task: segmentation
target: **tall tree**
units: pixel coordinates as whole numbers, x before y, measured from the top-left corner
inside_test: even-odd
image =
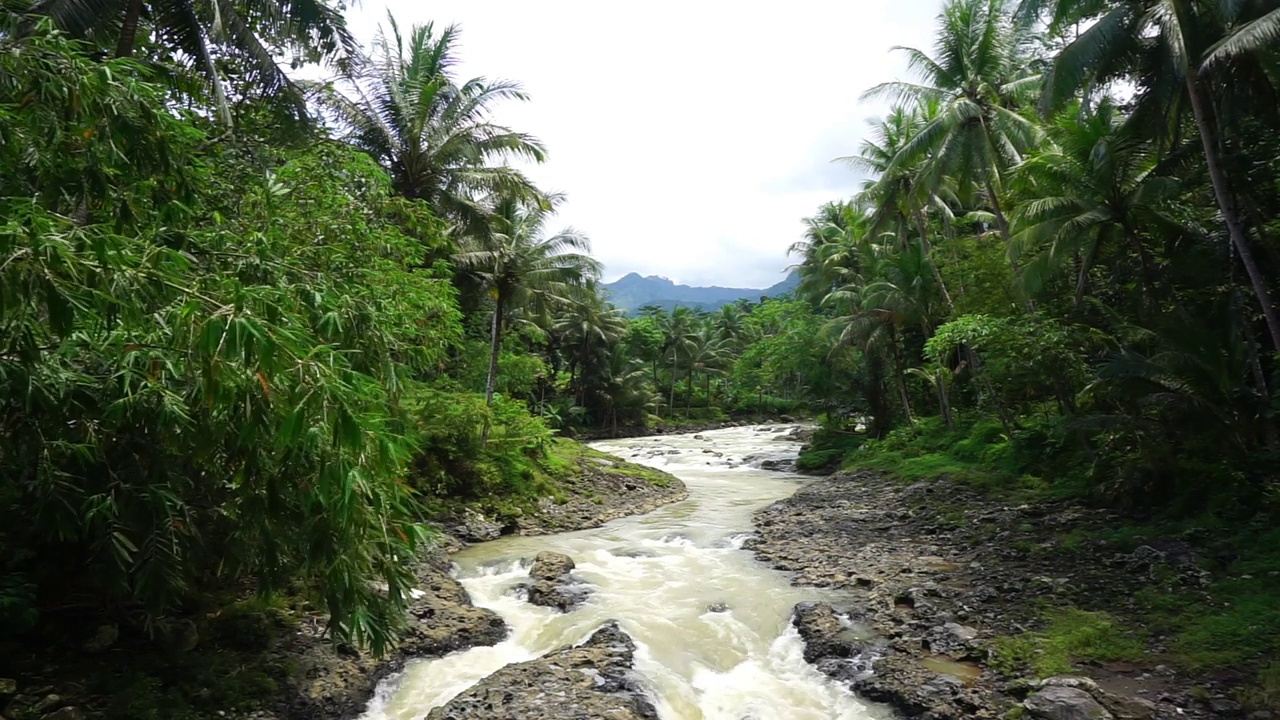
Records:
[[[1224,155],[1223,123],[1233,115],[1223,103],[1234,103],[1233,112],[1243,112],[1250,103],[1271,103],[1269,114],[1274,115],[1275,80],[1268,68],[1275,66],[1274,40],[1280,32],[1280,11],[1275,0],[1256,2],[1208,2],[1204,0],[1111,0],[1099,3],[1070,0],[1055,4],[1053,22],[1058,28],[1083,22],[1091,23],[1058,54],[1045,81],[1042,102],[1046,109],[1057,109],[1086,88],[1103,88],[1120,79],[1137,85],[1134,115],[1150,128],[1163,133],[1189,109],[1216,202],[1231,243],[1247,275],[1269,331],[1273,349],[1280,350],[1280,312],[1275,307],[1267,279],[1256,258],[1238,202],[1241,190],[1233,183]],[[1027,12],[1034,14],[1043,4],[1030,1]]]
[[[1040,82],[1026,51],[1026,27],[1013,22],[1013,6],[1006,0],[949,0],[940,15],[933,55],[914,48],[898,48],[907,55],[909,67],[918,78],[918,83],[894,81],[872,88],[867,94],[874,97],[887,96],[925,106],[937,103],[937,111],[897,153],[883,174],[894,179],[900,170],[922,162],[917,181],[929,189],[941,188],[950,178],[976,184],[982,190],[1006,247],[1011,243],[1009,222],[1001,200],[1003,177],[1039,140],[1037,125],[1019,112],[1028,105]]]
[[[49,16],[58,26],[76,36],[87,37],[113,46],[116,57],[133,56],[140,33],[150,37],[161,47],[192,63],[206,78],[212,88],[216,108],[225,123],[230,124],[231,116],[219,61],[229,58],[239,62],[247,74],[246,80],[269,94],[284,98],[298,116],[306,115],[303,94],[280,66],[281,53],[292,53],[295,61],[323,59],[339,60],[341,68],[360,55],[359,45],[346,28],[342,5],[328,0],[52,0],[36,0],[29,9],[33,14]]]
[[[332,91],[322,94],[323,104],[337,117],[346,139],[372,156],[390,172],[395,189],[405,197],[426,201],[437,213],[454,224],[457,234],[484,234],[489,215],[483,199],[498,196],[536,202],[542,195],[518,169],[505,165],[505,160],[520,159],[541,162],[546,157],[540,140],[491,121],[494,105],[507,100],[523,101],[529,99],[518,82],[477,78],[459,82],[453,71],[459,34],[456,25],[439,29],[433,23],[413,27],[406,39],[393,17],[388,19],[388,28],[378,34],[372,59],[346,74],[346,92]]]
[[[546,235],[546,224],[552,212],[540,205],[530,205],[517,198],[506,197],[497,201],[491,211],[490,231],[481,237],[467,236],[453,260],[458,267],[480,279],[489,292],[493,302],[489,364],[485,389],[486,402],[492,404],[498,368],[498,362],[506,314],[515,306],[541,308],[554,304],[565,303],[587,291],[591,283],[599,277],[601,270],[599,262],[589,256],[590,244],[587,237],[568,227],[553,235]]]

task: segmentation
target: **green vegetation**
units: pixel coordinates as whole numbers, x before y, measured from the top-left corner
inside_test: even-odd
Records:
[[[893,105],[849,161],[867,178],[860,192],[819,207],[794,247],[799,284],[794,296],[730,304],[714,312],[648,307],[629,319],[602,299],[586,236],[554,225],[559,196],[540,190],[509,161],[542,161],[546,149],[535,138],[492,121],[494,107],[528,99],[516,82],[457,78],[457,28],[388,26],[367,54],[344,28],[341,2],[15,1],[0,15],[0,647],[75,651],[103,624],[120,628],[122,646],[173,650],[188,643],[182,628],[210,629],[206,672],[238,698],[268,694],[283,671],[247,659],[274,632],[234,608],[289,599],[298,613],[323,612],[333,640],[383,652],[395,643],[412,578],[407,565],[441,514],[475,505],[507,522],[578,477],[600,458],[556,436],[807,412],[824,423],[802,466],[871,468],[911,480],[947,476],[985,492],[1019,499],[1076,496],[1145,516],[1159,535],[1192,528],[1217,579],[1192,605],[1183,591],[1159,585],[1135,599],[1187,667],[1260,669],[1259,703],[1275,696],[1280,558],[1275,554],[1280,364],[1280,143],[1277,2],[947,0],[931,51],[906,49],[913,78],[869,90]],[[1069,610],[1048,616],[1045,630],[1006,641],[996,654],[1009,666],[1050,673],[1077,661],[1127,658],[1137,645],[1106,616]],[[174,716],[236,705],[234,697],[185,697],[162,667],[143,670],[115,713],[146,718],[145,697],[168,693]],[[325,85],[291,80],[276,61],[328,62],[337,79]],[[1139,539],[1142,529],[1116,528],[1118,545]],[[624,470],[663,483],[662,477],[627,463]],[[239,629],[223,636],[210,615]]]
[[[1111,616],[1101,612],[1087,612],[1076,609],[1065,609],[1049,613],[1044,630],[996,640],[992,649],[991,665],[1007,675],[1017,675],[1028,670],[1039,678],[1073,672],[1073,663],[1092,661],[1103,662],[1136,660],[1142,656],[1146,644],[1141,639],[1126,633]]]

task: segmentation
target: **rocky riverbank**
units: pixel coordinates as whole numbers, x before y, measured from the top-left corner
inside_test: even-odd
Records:
[[[807,659],[869,699],[892,704],[908,717],[953,720],[964,718],[1037,717],[1051,720],[1244,717],[1240,707],[1210,678],[1181,677],[1161,663],[1162,637],[1131,637],[1100,622],[1090,611],[1122,612],[1135,593],[1157,581],[1193,589],[1205,580],[1176,542],[1126,552],[1074,540],[1117,520],[1106,512],[1061,502],[1015,505],[996,504],[945,480],[907,485],[860,471],[817,480],[756,514],[757,536],[747,543],[761,559],[794,575],[795,583],[837,589],[844,600],[836,606],[801,605],[793,619],[808,644]],[[1043,655],[1060,649],[1035,634],[1050,608],[1069,608],[1096,637],[1083,639],[1107,649],[1124,648],[1125,660],[1077,662],[1065,653],[1058,668]],[[1055,675],[1041,680],[1018,664],[1024,658]],[[1249,715],[1257,720],[1273,717],[1266,711]]]
[[[471,543],[492,540],[506,534],[536,535],[592,528],[621,517],[648,512],[688,496],[683,483],[674,476],[578,445],[558,481],[559,496],[545,499],[506,524],[470,507],[441,519],[442,533],[434,550],[418,565],[419,591],[411,607],[409,631],[391,661],[380,661],[334,648],[330,642],[303,639],[299,654],[304,679],[285,693],[292,698],[276,715],[255,714],[252,720],[348,720],[362,710],[380,680],[399,669],[407,658],[437,656],[468,647],[496,644],[507,635],[507,627],[493,611],[473,606],[464,588],[450,576],[448,554]],[[580,647],[563,649],[544,658],[505,669],[432,714],[429,718],[483,718],[592,717],[645,718],[656,717],[631,684],[629,670],[635,645],[615,626],[605,626]],[[556,715],[556,706],[535,710],[537,693],[518,693],[506,701],[520,712],[498,716],[487,691],[496,682],[499,689],[560,684],[570,693],[583,689],[580,712],[607,707],[613,715]],[[538,557],[529,599],[565,610],[581,600],[574,590],[562,586],[574,564],[569,557]]]

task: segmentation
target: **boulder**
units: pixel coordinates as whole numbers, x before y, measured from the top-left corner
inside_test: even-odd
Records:
[[[1118,720],[1152,720],[1156,713],[1156,708],[1150,701],[1140,698],[1119,695],[1107,692],[1090,678],[1078,676],[1054,676],[1041,682],[1040,687],[1067,687],[1085,691]]]
[[[1049,720],[1114,720],[1113,716],[1086,691],[1078,688],[1058,685],[1049,685],[1042,688],[1024,701],[1023,706],[1033,717]]]
[[[588,594],[585,589],[568,585],[559,585],[552,581],[546,580],[540,580],[525,587],[528,602],[534,605],[553,608],[563,612],[567,612],[582,603],[586,598]]]
[[[537,659],[504,667],[427,715],[427,720],[595,720],[601,718],[616,720],[657,720],[657,713],[632,671],[635,648],[633,641],[613,621],[596,630],[583,644],[553,651]]]
[[[572,558],[564,554],[548,551],[542,551],[537,554],[529,572],[530,577],[539,580],[556,580],[567,576],[576,566]]]

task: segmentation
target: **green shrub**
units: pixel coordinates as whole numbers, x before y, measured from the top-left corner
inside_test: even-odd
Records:
[[[1073,672],[1073,662],[1090,661],[1132,661],[1141,657],[1145,648],[1143,641],[1121,625],[1109,614],[1102,612],[1090,612],[1074,608],[1065,608],[1048,615],[1045,630],[996,639],[992,646],[991,666],[1007,675],[1016,675],[1028,670],[1040,677]]]

